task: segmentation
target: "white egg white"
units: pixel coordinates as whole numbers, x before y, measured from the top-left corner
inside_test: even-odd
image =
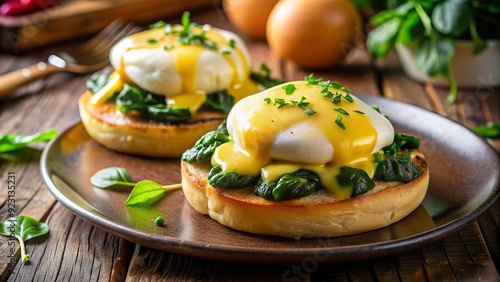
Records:
[[[293,124],[278,133],[273,137],[270,151],[270,155],[273,159],[310,164],[324,164],[332,161],[335,154],[335,149],[326,136],[317,126],[306,120]],[[239,125],[243,125],[243,128],[249,129],[252,125],[247,122],[248,118],[254,114],[255,110],[255,104],[261,102],[265,96],[257,94],[248,97],[236,103],[229,115],[227,121],[227,128],[233,139],[237,148],[241,148],[241,142],[236,131]],[[393,142],[394,134],[394,129],[389,120],[372,108],[372,107],[356,97],[352,95],[351,96],[361,109],[367,116],[377,133],[376,143],[371,153],[376,152]],[[277,116],[275,122],[280,122]]]
[[[166,96],[178,94],[182,91],[183,76],[178,71],[176,64],[177,59],[173,53],[163,49],[161,45],[156,49],[150,48],[134,49],[133,39],[132,35],[121,40],[113,47],[110,53],[110,61],[112,66],[116,69],[123,67],[124,72],[130,80],[142,88],[153,93]],[[211,27],[203,27],[206,28],[211,28],[219,32],[227,41],[234,40],[236,48],[240,50],[243,55],[243,59],[237,52],[232,52],[223,55],[221,51],[206,49],[202,51],[197,59],[194,88],[198,91],[209,93],[226,89],[230,86],[235,71],[240,81],[247,79],[249,74],[250,61],[250,57],[243,40],[237,35],[228,31]]]

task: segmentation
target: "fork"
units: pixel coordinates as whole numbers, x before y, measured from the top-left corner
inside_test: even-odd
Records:
[[[109,62],[109,52],[112,46],[125,36],[137,30],[136,26],[130,23],[126,24],[116,19],[99,33],[85,43],[76,48],[64,50],[50,55],[46,61],[42,61],[32,65],[0,76],[0,100],[5,98],[16,91],[16,89],[32,81],[57,72],[66,71],[81,74],[93,72],[105,67]]]

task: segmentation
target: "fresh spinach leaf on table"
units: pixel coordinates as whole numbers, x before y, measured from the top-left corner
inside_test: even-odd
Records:
[[[47,234],[49,231],[49,226],[45,223],[40,222],[30,217],[17,215],[13,218],[8,219],[4,221],[0,222],[0,234],[7,237],[13,237],[18,240],[20,245],[21,251],[21,261],[25,263],[30,261],[30,255],[26,253],[25,242],[31,239]]]
[[[57,134],[56,130],[51,129],[46,131],[38,133],[31,135],[13,134],[9,134],[1,135],[0,133],[0,153],[10,152],[24,148],[28,146],[29,144],[37,142],[47,142],[51,140]]]
[[[168,185],[162,185],[150,180],[143,180],[137,183],[133,181],[131,175],[125,168],[117,167],[109,167],[97,171],[90,179],[91,184],[95,187],[105,189],[110,188],[114,188],[122,186],[129,187],[134,186],[125,203],[127,206],[143,204],[144,205],[152,204],[158,200],[165,192],[182,188],[181,183]]]

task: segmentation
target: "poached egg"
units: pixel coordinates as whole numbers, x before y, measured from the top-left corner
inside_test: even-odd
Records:
[[[108,92],[119,90],[124,83],[131,83],[151,93],[167,97],[170,106],[189,107],[192,113],[198,110],[206,99],[206,95],[219,91],[225,90],[237,100],[261,90],[257,84],[250,79],[251,63],[248,51],[242,39],[234,33],[207,25],[202,26],[192,23],[172,25],[168,24],[163,27],[154,28],[130,35],[121,40],[111,49],[109,57],[111,64],[115,70],[110,79],[110,85]],[[97,104],[105,101],[113,95],[100,93],[90,103]]]
[[[264,181],[271,182],[278,180],[284,173],[291,173],[299,169],[305,169],[317,173],[323,186],[340,198],[348,198],[350,193],[339,187],[335,177],[342,166],[346,166],[363,169],[372,179],[376,168],[372,155],[393,142],[394,128],[388,119],[356,97],[349,93],[324,84],[312,84],[307,81],[294,81],[277,86],[240,100],[231,110],[227,119],[227,129],[233,141],[225,143],[218,147],[212,157],[212,165],[220,165],[224,171],[229,170],[245,175],[260,175]]]

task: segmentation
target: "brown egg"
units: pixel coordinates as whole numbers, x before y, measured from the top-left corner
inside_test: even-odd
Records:
[[[267,39],[270,48],[284,58],[290,60],[303,67],[310,68],[326,68],[338,64],[354,45],[356,37],[361,34],[361,17],[354,4],[349,0],[282,0],[276,4],[269,16],[266,29]]]
[[[223,8],[230,22],[242,33],[249,37],[263,39],[266,37],[266,24],[269,14],[274,6],[279,0],[223,0]]]

